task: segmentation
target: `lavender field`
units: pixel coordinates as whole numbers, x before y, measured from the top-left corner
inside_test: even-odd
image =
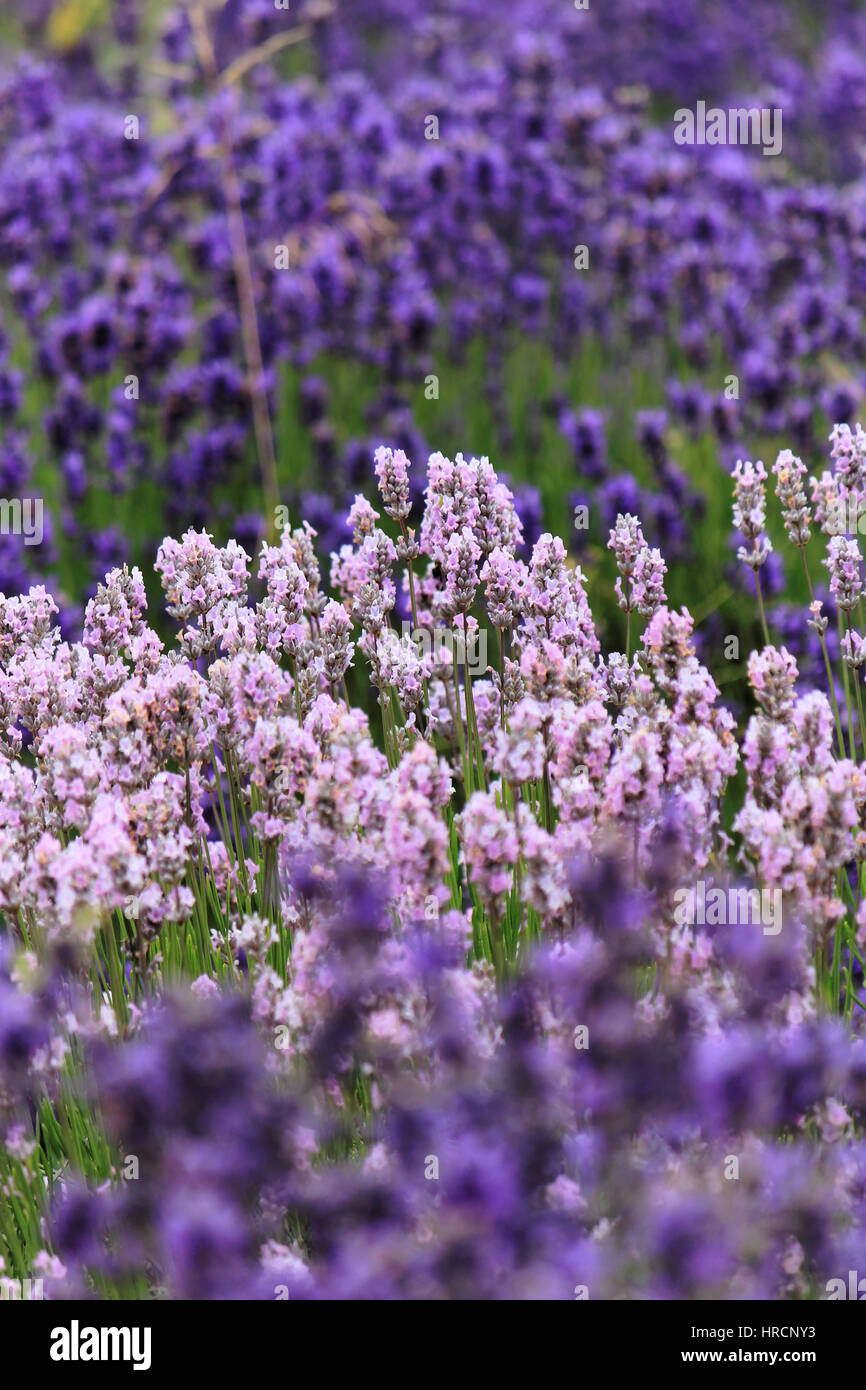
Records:
[[[747,9],[699,0],[447,0],[429,7],[364,0],[34,0],[0,11],[0,1292],[4,1301],[839,1301],[866,1297],[866,580],[866,9],[852,0],[761,0]]]

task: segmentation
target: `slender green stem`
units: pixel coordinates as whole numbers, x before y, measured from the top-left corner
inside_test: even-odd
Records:
[[[459,745],[464,773],[464,781],[465,793],[468,798],[472,790],[465,738],[460,696],[458,667],[456,645],[452,628],[452,667],[456,706],[456,721]]]
[[[770,646],[770,640],[763,599],[759,568],[756,567],[754,571],[755,575],[756,593],[760,619],[765,646]]]
[[[499,646],[499,665],[500,687],[500,726],[504,731],[506,724],[505,695],[505,629],[498,630]]]
[[[629,578],[626,581],[626,602],[627,606],[626,611],[626,660],[630,660],[631,634],[631,582]]]
[[[849,755],[853,762],[855,756],[854,747],[853,718],[848,665],[843,660],[841,664],[847,716]],[[837,614],[837,621],[840,644],[841,649],[843,633],[843,623],[841,610]]]

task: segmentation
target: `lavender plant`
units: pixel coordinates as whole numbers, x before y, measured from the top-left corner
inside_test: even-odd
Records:
[[[281,501],[299,507],[319,532],[323,558],[345,541],[345,504],[362,483],[372,440],[423,455],[428,437],[465,439],[515,461],[515,482],[526,481],[542,448],[550,460],[538,492],[516,496],[530,545],[562,512],[563,492],[588,488],[606,530],[620,511],[637,514],[670,563],[693,554],[709,457],[732,463],[756,434],[784,437],[803,453],[817,446],[822,417],[851,419],[861,396],[863,191],[858,149],[862,14],[844,2],[825,9],[808,58],[790,40],[786,7],[764,4],[746,39],[728,14],[693,0],[673,27],[664,5],[627,6],[625,30],[593,8],[519,3],[494,21],[472,0],[461,0],[441,16],[406,16],[375,0],[351,10],[304,0],[287,13],[265,0],[164,5],[157,24],[144,5],[123,0],[94,34],[39,5],[3,30],[2,295],[0,480],[4,494],[47,497],[47,537],[31,552],[0,536],[0,587],[13,591],[52,577],[67,634],[81,629],[71,594],[86,589],[71,561],[85,555],[92,585],[121,563],[145,565],[166,528],[206,527],[254,546]],[[706,95],[705,83],[739,106],[760,98],[786,109],[784,159],[765,161],[738,147],[717,150],[675,145],[669,113]],[[632,408],[642,451],[623,467],[624,440],[604,437]],[[635,384],[610,417],[611,383],[598,359]],[[12,43],[18,22],[29,50],[21,60]]]
[[[413,524],[409,458],[384,446],[374,460],[383,515],[359,495],[326,586],[306,527],[289,528],[257,558],[198,531],[162,543],[156,564],[178,637],[168,650],[150,626],[142,574],[115,568],[87,606],[82,642],[63,641],[45,589],[3,600],[0,622],[2,1000],[0,1046],[4,1196],[0,1229],[5,1278],[40,1272],[50,1298],[821,1298],[863,1243],[863,773],[861,725],[839,749],[829,698],[797,689],[798,669],[788,650],[767,645],[748,660],[757,709],[741,737],[693,643],[693,618],[666,603],[662,557],[646,545],[638,518],[622,514],[611,531],[625,650],[601,650],[580,570],[550,533],[522,561],[515,498],[486,459],[430,457],[419,524]],[[828,559],[855,652],[860,591],[851,545],[828,542]],[[763,522],[763,468],[737,472],[751,489],[748,526]],[[784,501],[795,547],[813,518],[805,501]],[[398,591],[410,596],[415,628],[402,636],[392,625]],[[725,799],[742,760],[747,790],[731,823]],[[467,658],[472,633],[493,659],[480,673]],[[849,436],[834,432],[834,488]],[[787,454],[776,467],[783,491],[797,471]],[[415,640],[441,629],[441,646]]]
[[[743,16],[702,0],[607,7],[518,0],[500,13],[474,0],[416,12],[394,2],[195,0],[37,3],[0,17],[0,1295],[36,1277],[50,1299],[809,1299],[835,1297],[864,1250],[866,649],[860,518],[866,501],[866,432],[853,424],[863,392],[863,12],[844,0],[797,18],[774,0]],[[709,98],[784,114],[784,151],[679,143],[678,115]]]

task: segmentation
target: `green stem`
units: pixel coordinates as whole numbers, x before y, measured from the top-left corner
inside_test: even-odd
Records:
[[[756,592],[759,612],[765,646],[770,646],[770,641],[763,599],[759,570],[756,566],[754,573],[755,573]]]
[[[464,787],[467,800],[471,792],[471,781],[469,773],[469,765],[466,753],[466,741],[464,735],[464,729],[459,687],[459,678],[456,647],[452,628],[452,667],[456,706],[456,721],[461,758],[464,774]]]
[[[855,761],[852,708],[849,676],[847,664],[842,660],[842,675],[846,706],[848,730],[849,754],[851,760]],[[837,624],[841,648],[843,633],[843,623],[841,609],[837,613]]]

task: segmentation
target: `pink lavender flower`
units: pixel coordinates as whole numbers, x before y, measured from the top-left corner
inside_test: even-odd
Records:
[[[518,702],[509,713],[507,728],[497,730],[492,758],[493,769],[504,781],[515,787],[531,780],[538,780],[544,775],[546,755],[544,728],[545,724],[545,710],[538,701],[529,696]]]
[[[251,732],[242,745],[241,753],[251,783],[260,793],[262,809],[253,813],[252,824],[263,841],[277,843],[298,815],[308,781],[319,759],[319,753],[313,737],[291,716],[285,715],[275,718],[258,718]]]
[[[296,656],[306,634],[303,618],[310,590],[308,577],[293,557],[291,537],[285,532],[280,548],[263,544],[260,557],[259,578],[265,580],[267,585],[267,597],[258,604],[256,610],[256,630],[259,647],[276,657],[281,651]]]
[[[488,555],[482,568],[480,577],[485,586],[488,614],[494,627],[501,631],[513,628],[522,612],[524,600],[523,596],[527,578],[526,565],[515,559],[503,547],[496,547]]]
[[[479,511],[475,472],[460,454],[454,462],[440,454],[432,454],[428,461],[425,506],[420,532],[421,549],[434,561],[444,567],[446,563],[449,543],[453,536],[466,529],[473,535],[479,519]]]
[[[567,699],[555,701],[551,711],[549,734],[552,751],[551,771],[555,781],[562,780],[581,770],[595,784],[600,783],[609,761],[613,732],[610,719],[601,700],[593,697],[584,704],[578,705]]]
[[[866,434],[858,422],[853,433],[848,424],[836,423],[830,433],[831,453],[836,476],[848,495],[856,498],[858,502],[862,503],[866,494]]]
[[[846,502],[840,487],[840,483],[835,474],[825,470],[818,479],[810,477],[811,499],[815,513],[815,521],[825,535],[834,535],[842,533],[847,530]]]
[[[345,855],[348,845],[354,844],[359,855],[375,858],[382,853],[382,835],[386,808],[388,767],[386,758],[373,743],[366,717],[358,710],[348,711],[332,704],[331,716],[325,720],[320,701],[307,718],[305,729],[318,743],[320,755],[313,765],[306,780],[304,810],[306,824],[315,841],[332,853]]]
[[[578,661],[598,651],[598,643],[585,592],[582,572],[577,567],[569,568],[563,542],[549,533],[543,533],[533,548],[525,589],[526,614],[520,633],[521,643],[541,643],[546,640],[557,644],[562,655],[568,655]]]
[[[481,554],[480,548],[471,530],[465,527],[461,532],[451,535],[446,545],[444,557],[445,588],[440,605],[440,614],[448,620],[452,620],[458,615],[466,614],[473,604],[479,583],[478,564]]]
[[[630,580],[638,554],[645,546],[643,534],[638,518],[628,513],[617,515],[614,528],[610,531],[608,548],[613,550],[618,570],[622,578]]]
[[[866,640],[858,633],[851,628],[843,634],[841,645],[844,660],[850,669],[855,670],[859,669],[866,660]]]
[[[798,547],[804,547],[809,541],[811,516],[802,482],[807,470],[801,460],[786,448],[778,454],[773,470],[776,477],[776,492],[781,504],[783,521],[787,535],[792,544]]]
[[[129,833],[143,866],[144,884],[127,888],[137,896],[139,927],[147,937],[154,937],[163,923],[169,921],[183,922],[191,915],[194,905],[194,895],[185,882],[194,845],[205,829],[200,815],[191,816],[188,810],[185,778],[174,773],[160,772],[148,786],[132,793],[128,799]],[[198,796],[190,804],[197,809]]]
[[[376,528],[376,524],[380,518],[380,513],[376,512],[368,500],[361,495],[356,495],[353,504],[348,513],[347,522],[353,532],[353,540],[356,547],[360,546],[366,537],[372,535]]]
[[[498,548],[512,554],[521,546],[523,535],[523,528],[516,510],[512,491],[501,481],[487,458],[475,460],[469,465],[475,469],[475,491],[478,504],[478,518],[476,524],[476,534],[481,551],[486,557]]]
[[[409,461],[405,453],[401,449],[396,450],[383,446],[374,451],[375,472],[383,502],[385,512],[396,521],[403,522],[409,516],[410,510],[408,473]]]
[[[772,550],[771,543],[764,533],[766,514],[765,485],[767,476],[763,463],[738,460],[733,473],[735,497],[733,511],[734,524],[750,545],[738,548],[738,558],[756,570],[762,567]]]
[[[7,598],[0,593],[0,663],[5,663],[19,652],[22,647],[35,650],[46,644],[53,645],[59,640],[59,632],[52,627],[54,617],[59,611],[53,599],[41,585],[31,588],[26,596],[16,596]]]
[[[96,750],[90,746],[84,728],[60,722],[47,730],[40,740],[39,757],[41,787],[60,827],[82,830],[86,827],[93,802],[103,786],[103,770]]]
[[[112,658],[131,646],[133,639],[140,635],[147,606],[143,577],[139,568],[112,570],[98,587],[96,595],[88,603],[85,614],[84,641],[91,649]]]
[[[343,546],[338,555],[332,556],[332,582],[346,605],[351,604],[353,613],[365,627],[375,630],[382,624],[396,600],[396,591],[392,577],[392,568],[397,559],[394,544],[384,532],[374,529],[357,548]]]
[[[419,739],[390,775],[386,797],[382,850],[397,893],[409,891],[419,905],[434,906],[436,915],[449,897],[444,881],[450,868],[448,830],[442,812],[451,800],[451,778],[446,764],[425,741]]]
[[[661,757],[662,747],[659,735],[651,729],[639,727],[629,734],[614,754],[605,782],[603,809],[606,816],[613,819],[622,818],[634,820],[638,815],[657,812],[661,803],[661,790],[664,779],[664,767]]]
[[[635,561],[632,578],[631,599],[632,606],[643,616],[649,617],[660,607],[667,603],[664,587],[664,576],[667,571],[667,567],[658,549],[651,549],[645,546],[639,551]],[[622,591],[618,589],[618,595],[622,603]]]
[[[319,658],[320,668],[328,684],[335,686],[342,681],[351,663],[355,645],[351,642],[352,622],[344,607],[330,599],[324,608],[321,620],[321,649]]]
[[[320,590],[321,582],[321,572],[315,542],[318,534],[307,520],[302,526],[291,531],[285,530],[281,538],[281,549],[289,561],[300,569],[306,581],[306,588],[304,594],[304,612],[311,617],[319,617],[327,600]]]
[[[769,718],[778,720],[788,717],[793,705],[794,689],[798,674],[796,661],[784,646],[780,649],[771,646],[751,654],[748,664],[749,682],[762,709]]]
[[[861,574],[862,557],[857,541],[839,535],[832,536],[828,544],[828,555],[824,563],[830,573],[830,589],[840,609],[849,614],[856,606],[863,594],[863,584]]]
[[[524,901],[538,913],[545,925],[561,918],[570,901],[565,868],[552,836],[539,825],[530,807],[523,803],[518,803],[519,840],[522,869],[521,890]]]
[[[188,530],[180,542],[167,538],[159,548],[156,564],[168,602],[169,612],[185,625],[182,641],[185,652],[192,659],[213,650],[216,642],[211,616],[216,617],[227,603],[240,601],[246,595],[249,558],[244,550],[232,540],[224,549],[216,548],[209,533]]]
[[[208,671],[209,693],[206,700],[207,716],[217,742],[222,748],[233,749],[250,735],[258,718],[274,719],[294,708],[292,678],[266,653],[241,651],[230,659],[221,659],[212,664]]]
[[[476,792],[471,796],[459,818],[459,826],[464,855],[471,882],[482,901],[493,911],[500,912],[505,896],[512,886],[514,870],[519,856],[519,840],[514,821],[496,800],[493,793]]]
[[[376,676],[377,681],[394,689],[405,712],[416,711],[423,697],[423,683],[431,670],[431,657],[420,654],[418,647],[409,634],[401,637],[389,629],[378,635],[375,648]]]
[[[679,612],[662,606],[652,616],[643,634],[643,645],[657,682],[664,692],[670,692],[674,689],[679,669],[694,657],[694,648],[691,638],[694,625],[691,615],[685,607]]]

